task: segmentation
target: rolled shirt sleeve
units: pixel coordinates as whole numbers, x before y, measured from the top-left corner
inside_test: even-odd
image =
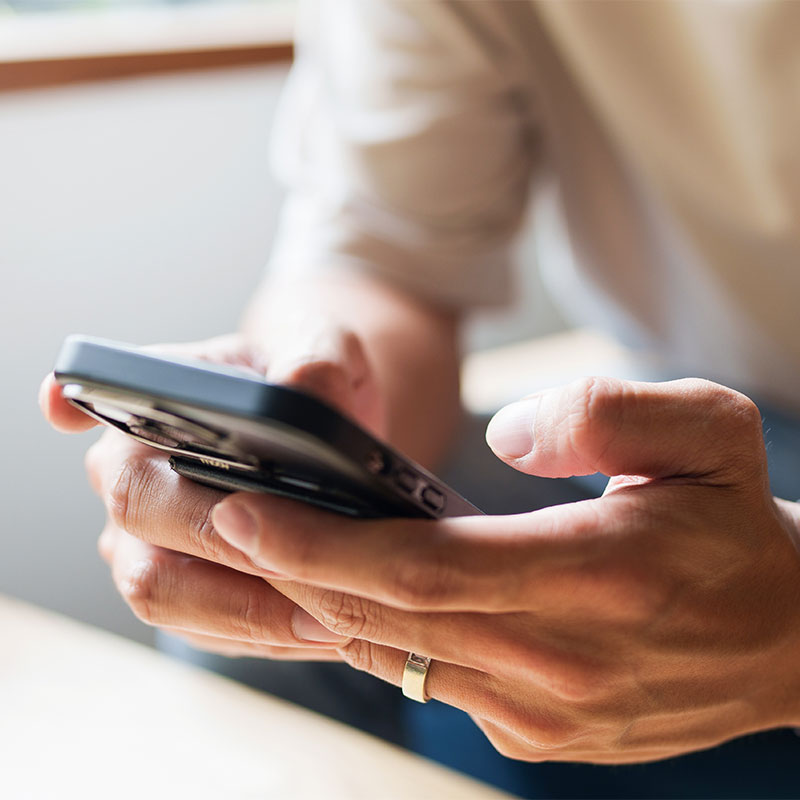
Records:
[[[492,2],[409,2],[405,0],[311,0],[301,3],[298,26],[298,55],[283,96],[273,136],[272,158],[275,172],[289,189],[269,267],[274,274],[296,276],[328,269],[363,270],[435,304],[453,308],[504,302],[509,292],[509,246],[523,216],[538,148],[534,111],[513,31],[492,9]]]

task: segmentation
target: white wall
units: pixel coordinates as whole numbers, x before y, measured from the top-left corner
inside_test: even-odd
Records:
[[[268,173],[267,146],[270,124],[284,72],[282,68],[249,68],[0,95],[0,425],[5,451],[0,466],[0,507],[1,511],[0,590],[148,642],[152,632],[134,619],[117,596],[94,547],[104,513],[86,485],[81,456],[93,434],[68,439],[49,430],[38,414],[35,392],[66,333],[81,332],[140,343],[201,338],[231,329],[265,262],[281,193]],[[536,275],[529,271],[522,285],[520,308],[503,322],[484,320],[475,336],[484,342],[554,329],[561,322],[540,295]]]

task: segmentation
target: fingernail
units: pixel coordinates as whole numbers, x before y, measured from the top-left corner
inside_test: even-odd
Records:
[[[537,409],[540,402],[540,395],[513,403],[501,409],[490,421],[486,433],[486,441],[494,452],[505,458],[519,458],[531,452],[534,446],[533,431]]]
[[[346,638],[328,629],[302,608],[298,607],[293,612],[291,623],[294,634],[300,640],[324,643],[344,642]]]
[[[255,519],[245,506],[238,502],[224,501],[215,507],[212,513],[212,521],[217,532],[227,541],[235,547],[250,556],[256,555],[257,549],[257,541],[258,527]]]

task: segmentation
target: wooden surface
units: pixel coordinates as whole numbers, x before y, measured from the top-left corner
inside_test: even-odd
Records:
[[[13,90],[160,73],[288,61],[293,55],[292,41],[294,18],[294,5],[285,1],[266,4],[200,5],[133,8],[129,10],[35,14],[3,17],[0,23],[0,90]]]
[[[489,799],[507,796],[366,735],[112,635],[0,596],[0,797],[9,800],[33,798],[79,798],[83,800],[129,798],[175,798],[224,800],[266,798],[374,800]]]

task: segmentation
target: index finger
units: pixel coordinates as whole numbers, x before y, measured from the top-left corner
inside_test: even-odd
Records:
[[[57,430],[70,433],[77,432],[82,432],[90,429],[99,423],[68,402],[63,396],[61,388],[51,372],[43,381],[39,390],[39,404],[43,414],[49,423]]]
[[[398,608],[412,610],[502,612],[526,610],[550,603],[553,589],[566,574],[574,574],[587,556],[581,532],[597,527],[597,516],[591,502],[572,504],[568,513],[557,507],[515,516],[447,518],[439,521],[411,519],[357,520],[319,511],[299,503],[256,494],[238,493],[220,502],[211,516],[217,533],[252,559],[255,564],[298,581],[350,593]],[[245,531],[245,520],[251,520],[249,538]]]

